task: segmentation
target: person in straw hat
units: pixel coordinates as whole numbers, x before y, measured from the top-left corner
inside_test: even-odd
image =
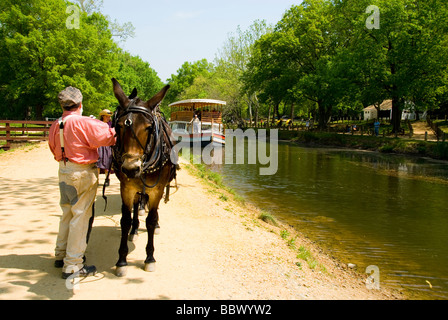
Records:
[[[62,210],[62,216],[60,222],[55,251],[55,267],[62,268],[62,278],[67,279],[74,274],[85,277],[96,273],[96,267],[84,265],[85,253],[90,232],[90,228],[93,221],[93,210],[98,184],[98,173],[97,164],[99,156],[98,149],[103,146],[111,146],[115,144],[115,130],[105,123],[98,120],[82,116],[83,108],[82,102],[83,98],[81,91],[73,87],[68,87],[59,93],[58,99],[63,111],[62,117],[51,126],[49,136],[49,147],[59,165],[60,206]]]
[[[109,170],[111,166],[112,160],[112,148],[109,146],[103,146],[105,147],[100,147],[98,150],[99,155],[98,166],[99,174],[103,173],[107,176]],[[100,121],[107,123],[109,127],[112,127],[112,124],[111,119],[113,114],[110,110],[106,109],[105,109],[101,111],[100,116]],[[105,186],[109,186],[109,182],[107,179],[105,182]]]

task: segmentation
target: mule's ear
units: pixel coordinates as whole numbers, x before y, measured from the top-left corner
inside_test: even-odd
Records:
[[[137,90],[138,89],[134,88],[131,94],[128,98],[131,99],[131,100],[136,98],[138,94]]]
[[[153,110],[156,106],[160,104],[161,100],[162,101],[170,87],[171,86],[167,85],[161,91],[148,101],[147,100],[146,106],[151,110]]]
[[[122,108],[123,106],[123,108],[127,106],[129,100],[118,81],[114,78],[112,80],[113,84],[113,88],[115,96],[119,103]]]

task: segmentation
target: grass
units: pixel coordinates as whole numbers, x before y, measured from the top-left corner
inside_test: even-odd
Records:
[[[280,233],[281,238],[285,240],[288,238],[289,238],[290,234],[289,231],[285,230],[281,230]]]
[[[213,189],[207,191],[217,196],[222,202],[228,202],[232,196],[234,201],[240,202],[244,207],[244,199],[236,194],[234,190],[227,187],[223,184],[223,180],[221,175],[210,170],[203,164],[196,164],[192,161],[188,164],[186,166],[190,173],[200,178]],[[292,250],[297,253],[297,258],[306,262],[310,269],[314,270],[318,267],[322,273],[327,273],[325,266],[318,262],[308,250],[302,245],[297,249],[297,236],[291,235],[291,232],[285,229],[281,229],[279,233],[280,237],[284,240],[287,246]],[[251,221],[252,226],[261,227],[260,220],[269,225],[279,228],[281,228],[281,223],[278,222],[271,213],[265,211],[261,211],[257,218],[252,218]],[[253,228],[248,225],[248,222],[242,222],[248,231],[253,231]],[[302,267],[302,262],[295,262],[296,265],[301,271]],[[228,206],[225,210],[229,212],[233,212]]]
[[[325,266],[324,266],[317,261],[313,256],[311,252],[303,246],[301,246],[298,250],[297,258],[302,260],[305,261],[312,270],[316,269],[318,267],[323,272],[327,272]]]
[[[380,137],[353,135],[348,134],[344,135],[335,133],[300,131],[288,132],[289,135],[288,140],[299,143],[303,143],[309,145],[319,145],[349,148],[376,151],[386,153],[393,153],[428,156],[435,159],[444,160],[448,160],[448,142],[437,142],[417,140],[397,138],[387,137]]]
[[[0,155],[15,151],[16,150],[25,150],[25,152],[29,152],[29,151],[34,149],[38,147],[39,143],[40,142],[25,142],[27,143],[15,144],[8,150],[0,149]],[[2,144],[0,142],[0,146],[2,145],[6,145],[6,143]]]
[[[189,171],[189,172],[203,180],[206,184],[213,188],[212,190],[208,190],[209,193],[213,193],[219,195],[219,200],[224,202],[228,202],[232,198],[233,200],[241,205],[245,205],[245,200],[242,196],[237,194],[234,190],[228,187],[223,183],[223,179],[222,175],[211,170],[204,164],[195,162],[193,156],[194,155],[190,155],[190,163],[186,167]]]
[[[448,133],[448,121],[442,120],[435,120],[434,123],[436,123],[439,129],[440,128],[443,132]]]
[[[263,221],[268,224],[278,227],[278,224],[274,217],[269,213],[264,211],[262,211],[259,217],[259,219]]]

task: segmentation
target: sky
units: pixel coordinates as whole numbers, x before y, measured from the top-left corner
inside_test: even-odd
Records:
[[[228,37],[229,33],[236,32],[238,25],[244,31],[256,20],[265,20],[269,23],[275,25],[292,5],[300,4],[301,0],[227,0],[223,1],[209,0],[160,0],[156,1],[136,0],[104,0],[101,12],[122,24],[130,21],[135,28],[135,37],[120,43],[121,48],[149,63],[152,68],[156,71],[163,82],[175,74],[185,61],[193,62],[206,58],[209,62],[213,62],[218,52]]]

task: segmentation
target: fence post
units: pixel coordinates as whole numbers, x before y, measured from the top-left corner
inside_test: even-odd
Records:
[[[8,123],[6,123],[6,149],[9,149],[11,146],[11,141],[10,124]]]

